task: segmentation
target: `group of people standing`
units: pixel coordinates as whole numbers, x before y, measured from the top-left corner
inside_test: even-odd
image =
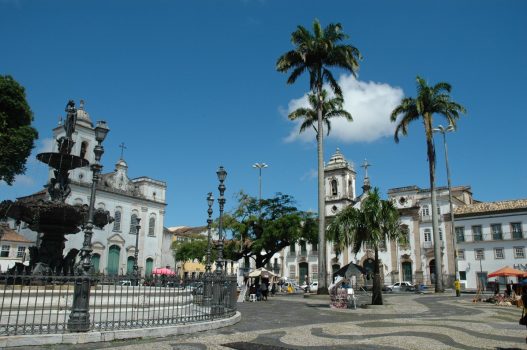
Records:
[[[270,283],[269,280],[263,279],[260,281],[258,281],[251,284],[249,289],[249,293],[251,294],[255,294],[258,301],[268,301],[269,291],[273,297],[276,293],[276,283]]]

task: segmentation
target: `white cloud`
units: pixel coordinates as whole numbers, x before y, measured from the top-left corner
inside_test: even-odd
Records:
[[[338,81],[342,89],[344,98],[344,109],[351,113],[354,122],[349,122],[343,118],[335,118],[331,120],[331,131],[329,137],[345,142],[371,142],[386,136],[393,136],[396,125],[389,120],[391,112],[404,96],[402,89],[383,83],[359,81],[352,76],[342,75]],[[314,129],[299,134],[301,121],[298,120],[288,136],[286,142],[298,141],[311,142],[315,140]],[[288,105],[287,114],[300,107],[308,107],[307,94],[298,99],[291,100]]]

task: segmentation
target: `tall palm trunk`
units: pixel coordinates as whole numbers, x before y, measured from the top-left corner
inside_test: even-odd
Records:
[[[442,264],[441,245],[441,241],[439,235],[438,224],[437,201],[435,187],[435,149],[432,136],[431,118],[425,118],[425,128],[427,136],[427,152],[429,163],[430,189],[431,193],[432,228],[434,247],[435,271],[436,278],[435,279],[435,292],[443,292]]]
[[[383,305],[381,285],[380,270],[379,263],[378,248],[376,244],[374,250],[375,254],[374,273],[373,281],[372,296],[372,305]]]
[[[320,82],[317,87],[318,102],[317,111],[317,145],[318,167],[318,203],[319,231],[318,273],[318,287],[317,294],[328,294],[327,278],[326,255],[325,223],[325,200],[324,173],[323,150],[323,129],[322,106],[322,83]]]

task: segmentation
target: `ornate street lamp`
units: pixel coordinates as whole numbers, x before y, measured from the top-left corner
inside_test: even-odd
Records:
[[[208,208],[207,213],[208,213],[207,226],[208,233],[207,236],[207,245],[206,262],[206,266],[204,278],[203,306],[209,306],[211,302],[212,296],[212,284],[211,261],[211,237],[212,215],[213,211],[212,208],[214,201],[213,197],[212,192],[209,192],[206,199],[207,199]]]
[[[104,152],[102,144],[108,133],[109,129],[105,121],[98,121],[95,130],[95,138],[98,144],[94,147],[95,161],[90,167],[92,171],[92,183],[87,225],[85,225],[83,245],[81,249],[81,255],[82,267],[77,273],[81,275],[81,278],[77,278],[75,282],[73,302],[72,310],[69,317],[68,324],[68,330],[74,332],[87,332],[90,328],[89,300],[90,298],[90,287],[91,281],[90,276],[92,247],[91,242],[93,234],[94,218],[94,211],[96,191],[96,187],[99,180],[99,175],[103,167],[99,162]]]
[[[209,192],[207,198],[208,209],[207,212],[208,213],[207,226],[208,233],[207,238],[207,244],[206,265],[206,272],[209,273],[211,272],[211,231],[212,221],[213,221],[211,217],[213,212],[212,207],[214,202],[214,198],[213,197],[212,192]]]
[[[218,188],[220,195],[218,199],[219,207],[219,214],[218,237],[216,269],[215,271],[218,275],[223,273],[223,224],[222,219],[225,201],[224,193],[226,188],[224,183],[227,173],[223,166],[220,166],[217,172],[217,176],[220,183]]]
[[[451,184],[451,180],[449,164],[448,159],[448,154],[446,138],[446,133],[455,131],[455,127],[451,124],[446,128],[441,125],[433,129],[433,132],[439,132],[442,134],[443,138],[445,153],[445,159],[447,175],[448,187],[449,199],[451,222],[451,232],[454,254],[455,281],[455,286],[456,296],[460,298],[460,288],[458,264],[458,255],[456,238],[455,231],[455,222],[453,206]]]
[[[138,251],[139,253],[138,246],[139,237],[140,227],[141,229],[140,223],[141,219],[137,216],[135,219],[136,238],[135,242],[134,261],[133,269],[134,279],[134,285],[138,285],[139,278],[138,257]]]

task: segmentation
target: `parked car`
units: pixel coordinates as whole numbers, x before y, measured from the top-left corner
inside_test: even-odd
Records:
[[[411,291],[415,291],[415,289],[414,285],[411,284],[413,283],[406,281],[401,281],[403,282],[398,282],[387,286],[387,291],[392,292],[398,292]]]
[[[316,293],[318,289],[318,281],[315,281],[311,283],[309,287],[309,291],[312,293]]]

